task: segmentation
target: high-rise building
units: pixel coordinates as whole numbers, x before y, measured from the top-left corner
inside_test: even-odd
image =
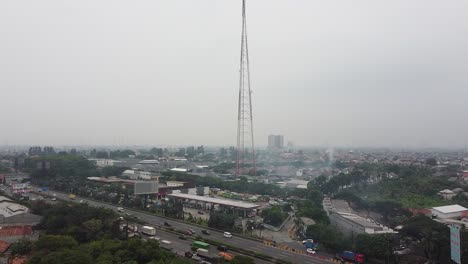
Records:
[[[268,148],[273,149],[282,149],[284,146],[284,136],[282,135],[269,135],[268,138]]]

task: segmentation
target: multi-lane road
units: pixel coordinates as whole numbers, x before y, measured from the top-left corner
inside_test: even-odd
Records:
[[[300,264],[305,263],[319,264],[324,263],[330,263],[330,261],[326,259],[322,259],[317,257],[295,253],[266,245],[261,242],[233,234],[233,238],[228,238],[224,237],[223,233],[218,231],[210,230],[210,235],[206,235],[201,232],[204,228],[199,226],[179,221],[161,217],[151,214],[126,208],[123,211],[130,214],[140,220],[156,227],[164,227],[164,222],[169,223],[174,229],[183,231],[189,229],[194,230],[196,234],[209,239],[219,241],[232,246],[257,252],[277,258]],[[78,202],[82,200],[91,206],[107,208],[117,212],[117,206],[80,197],[76,197],[75,199],[70,199],[68,194],[54,191],[50,191],[49,195],[53,193],[56,194],[57,199],[73,202]],[[176,250],[189,251],[190,247],[189,242],[178,239],[178,235],[168,232],[162,230],[158,230],[158,236],[163,239],[167,239],[174,243],[175,241]],[[256,263],[269,263],[267,262],[256,259]]]

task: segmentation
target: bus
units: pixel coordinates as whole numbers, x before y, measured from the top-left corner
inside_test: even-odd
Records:
[[[208,250],[210,246],[209,244],[201,241],[194,241],[192,245],[192,247],[197,248],[205,249]]]

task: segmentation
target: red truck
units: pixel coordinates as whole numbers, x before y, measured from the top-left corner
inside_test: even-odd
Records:
[[[344,251],[340,253],[337,253],[336,255],[336,259],[342,261],[361,264],[364,263],[365,257],[363,254],[360,254],[349,251]]]

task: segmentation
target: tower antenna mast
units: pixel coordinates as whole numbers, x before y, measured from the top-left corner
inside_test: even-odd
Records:
[[[255,148],[254,142],[253,127],[252,100],[251,98],[252,92],[250,85],[250,77],[249,60],[247,36],[246,17],[246,0],[242,0],[242,28],[241,45],[240,68],[239,88],[238,109],[237,143],[236,175],[239,176],[243,174],[248,166],[252,168],[253,175],[257,174],[256,173]]]

